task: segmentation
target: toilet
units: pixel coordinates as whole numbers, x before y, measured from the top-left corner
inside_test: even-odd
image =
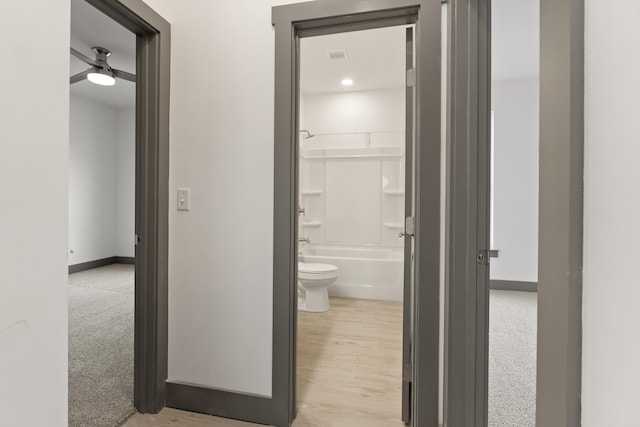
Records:
[[[330,309],[329,303],[328,286],[338,279],[338,267],[330,264],[308,263],[298,262],[298,310],[309,312],[324,312]]]

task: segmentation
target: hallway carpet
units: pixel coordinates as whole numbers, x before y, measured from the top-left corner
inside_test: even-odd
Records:
[[[69,275],[68,296],[69,300],[69,427],[114,427],[134,412],[133,402],[134,284],[134,271],[132,265],[113,264],[108,266]]]
[[[489,427],[535,427],[536,381],[537,317],[537,292],[524,292],[492,290],[490,296],[490,324],[488,421]]]

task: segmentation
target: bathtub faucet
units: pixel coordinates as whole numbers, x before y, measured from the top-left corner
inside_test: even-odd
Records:
[[[309,243],[310,243],[310,241],[309,237],[299,237],[298,241],[300,242]]]
[[[304,139],[309,139],[315,137],[316,135],[311,134],[308,130],[304,129],[299,131],[301,133],[305,133]]]

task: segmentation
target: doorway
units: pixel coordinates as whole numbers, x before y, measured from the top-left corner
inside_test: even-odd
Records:
[[[440,220],[440,93],[441,5],[433,2],[416,2],[380,1],[357,7],[352,4],[329,4],[314,2],[277,7],[272,10],[276,32],[276,101],[274,227],[274,324],[273,379],[274,425],[288,427],[296,416],[296,359],[298,248],[299,231],[298,212],[299,208],[298,163],[295,159],[300,154],[298,116],[300,38],[395,26],[416,24],[415,71],[406,73],[415,93],[415,116],[407,114],[413,121],[408,133],[415,142],[414,160],[415,168],[412,207],[414,220],[402,221],[399,230],[414,247],[413,270],[408,276],[411,280],[407,287],[410,298],[404,299],[404,333],[410,349],[406,354],[409,362],[400,367],[408,387],[404,401],[407,407],[408,421],[414,425],[436,425],[438,421],[439,394],[438,389],[439,298]]]
[[[130,243],[135,245],[135,263],[133,368],[133,405],[141,413],[157,413],[164,405],[165,383],[167,372],[167,269],[168,247],[168,181],[170,25],[142,1],[132,0],[125,3],[113,0],[85,0],[89,5],[135,34],[136,89],[135,94],[135,235],[130,236]],[[123,77],[121,73],[108,71],[108,75]],[[104,74],[106,68],[100,67]]]
[[[113,427],[133,412],[134,376],[134,304],[135,276],[134,272],[135,164],[135,102],[136,42],[135,35],[82,0],[71,0],[71,49],[69,147],[69,376],[69,426]],[[127,79],[116,77],[110,86],[96,84],[86,78],[103,53],[107,65],[115,70],[122,70]]]
[[[407,84],[407,70],[413,70],[413,25],[381,28],[300,38],[300,76],[298,158],[299,215],[298,220],[298,295],[297,376],[299,420],[330,419],[336,424],[399,425],[409,418],[408,404],[403,408],[403,303],[406,283],[410,291],[412,236],[405,234],[405,216],[412,216],[413,146],[413,87]]]

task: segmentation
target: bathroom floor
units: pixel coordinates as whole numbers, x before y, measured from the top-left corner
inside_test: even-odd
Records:
[[[298,312],[298,402],[299,414],[293,425],[297,427],[308,426],[378,426],[383,427],[404,426],[401,416],[402,303],[339,298],[332,298],[330,311],[323,313]]]

